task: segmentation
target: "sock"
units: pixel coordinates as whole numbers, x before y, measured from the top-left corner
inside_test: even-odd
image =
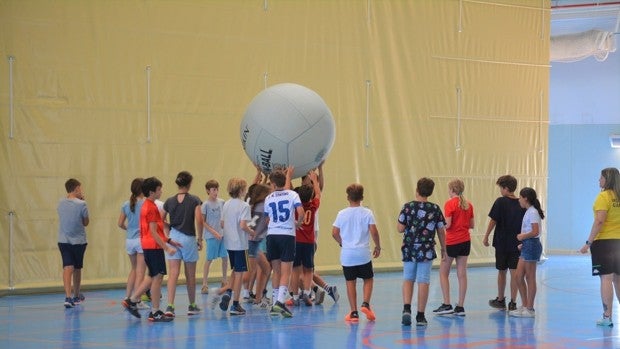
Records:
[[[280,285],[278,289],[278,295],[277,299],[280,303],[284,304],[286,300],[286,296],[289,292],[288,291],[288,287],[284,285]]]
[[[412,313],[411,312],[411,304],[404,304],[404,312]]]
[[[316,286],[313,286],[312,290],[315,292],[319,291],[318,290],[318,286],[314,285]]]
[[[297,294],[293,294],[292,296],[295,301],[299,299],[299,295]]]
[[[233,301],[233,306],[239,306],[239,301]]]
[[[277,302],[278,296],[279,289],[272,289],[272,304],[275,304],[276,300]]]
[[[309,299],[311,295],[311,291],[309,288],[308,290],[304,290],[303,293],[307,295]]]

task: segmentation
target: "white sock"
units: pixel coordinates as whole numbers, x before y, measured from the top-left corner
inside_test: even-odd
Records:
[[[288,287],[286,286],[282,286],[281,284],[278,289],[278,295],[277,299],[280,303],[284,304],[286,300],[286,298],[288,294]]]

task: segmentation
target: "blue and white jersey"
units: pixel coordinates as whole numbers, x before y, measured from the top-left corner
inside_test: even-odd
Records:
[[[269,221],[267,235],[286,235],[295,236],[296,228],[296,223],[295,210],[302,204],[298,195],[294,190],[276,190],[269,195],[265,200],[264,205],[264,214],[269,216]]]

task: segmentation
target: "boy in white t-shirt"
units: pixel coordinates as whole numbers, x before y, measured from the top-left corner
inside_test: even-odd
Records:
[[[342,248],[340,258],[346,282],[347,290],[351,312],[345,316],[345,321],[355,323],[359,321],[359,315],[357,309],[357,301],[356,282],[357,278],[363,278],[363,301],[360,309],[366,316],[369,321],[373,321],[377,318],[369,305],[373,287],[373,280],[374,274],[372,264],[372,258],[378,258],[381,250],[380,237],[376,226],[373,211],[361,205],[364,187],[360,184],[351,184],[346,189],[347,196],[350,206],[340,211],[333,224],[332,236]],[[371,237],[375,245],[371,258],[369,241]]]

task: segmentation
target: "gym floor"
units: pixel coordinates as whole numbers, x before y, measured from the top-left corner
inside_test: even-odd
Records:
[[[146,319],[147,310],[143,310],[143,319],[136,319],[122,309],[120,302],[124,296],[124,290],[117,289],[85,292],[86,301],[72,309],[64,309],[62,294],[6,296],[0,299],[0,348],[201,348],[206,347],[229,348],[414,348],[620,348],[620,320],[618,302],[614,299],[614,327],[597,327],[596,322],[602,315],[598,278],[590,276],[590,256],[553,256],[538,266],[537,277],[536,318],[509,318],[506,312],[490,308],[487,301],[496,295],[496,270],[491,267],[469,267],[468,272],[469,287],[465,303],[466,317],[434,316],[431,311],[441,303],[438,271],[433,269],[426,315],[428,327],[401,326],[401,273],[376,273],[371,305],[377,316],[376,322],[367,322],[362,313],[359,324],[346,324],[343,318],[349,311],[343,276],[326,276],[328,284],[337,285],[341,298],[336,304],[327,296],[323,305],[293,307],[294,318],[269,317],[267,310],[245,305],[247,315],[232,317],[211,305],[211,295],[197,295],[199,305],[203,310],[200,315],[188,316],[185,311],[188,305],[185,284],[178,287],[175,321],[167,323],[149,323]],[[454,268],[450,276],[453,298],[458,290]],[[358,283],[358,296],[361,292],[361,279]]]

